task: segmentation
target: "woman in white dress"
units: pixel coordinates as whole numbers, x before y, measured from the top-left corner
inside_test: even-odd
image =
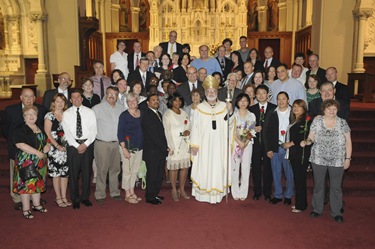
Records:
[[[191,125],[189,119],[188,114],[180,108],[185,104],[183,98],[180,94],[176,92],[169,97],[167,105],[169,109],[165,113],[163,117],[163,123],[168,146],[170,150],[167,161],[167,167],[170,172],[170,178],[172,189],[172,198],[174,201],[178,201],[180,195],[186,199],[191,198],[186,193],[184,189],[190,164],[189,139]],[[179,189],[177,192],[177,176],[180,169],[179,178]]]
[[[114,69],[118,69],[121,70],[124,75],[125,79],[127,79],[129,73],[128,66],[128,54],[124,51],[126,47],[125,42],[121,40],[120,39],[117,43],[117,48],[119,49],[110,56],[111,70],[112,72]]]
[[[253,137],[255,134],[255,129],[256,119],[255,115],[248,110],[250,103],[250,98],[246,93],[242,93],[237,96],[235,103],[236,109],[230,119],[231,129],[231,135],[230,139],[231,143],[231,175],[232,183],[231,192],[234,199],[244,201],[248,195],[251,161],[253,145]]]

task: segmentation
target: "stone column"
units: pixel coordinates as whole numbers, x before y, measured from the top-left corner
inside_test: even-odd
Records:
[[[268,11],[268,6],[266,5],[264,6],[259,6],[257,7],[258,13],[258,31],[261,32],[265,32],[267,31],[268,23],[267,13]]]
[[[5,54],[9,54],[10,52],[9,38],[8,23],[9,16],[5,16],[4,21],[4,35],[5,47],[4,51],[5,49]]]
[[[358,33],[357,52],[357,56],[355,66],[353,72],[358,73],[363,73],[365,72],[363,60],[364,52],[364,44],[365,34],[366,22],[367,18],[371,16],[373,14],[373,10],[371,9],[358,9],[354,11],[353,11],[355,16],[358,20]]]
[[[139,16],[140,8],[138,7],[133,7],[129,8],[131,9],[132,27],[131,29],[132,31],[133,32],[139,32]]]
[[[119,14],[121,7],[119,4],[116,4],[112,3],[111,8],[111,28],[112,32],[119,32],[119,23],[120,25],[119,18]]]
[[[302,26],[303,22],[302,20],[303,18],[302,19],[303,15],[302,16],[303,8],[303,4],[302,0],[298,0],[298,27],[297,25],[298,29],[299,30],[303,28]]]
[[[19,15],[10,15],[8,20],[9,20],[10,29],[11,33],[10,32],[11,37],[11,41],[12,41],[10,45],[11,45],[10,50],[11,54],[17,54],[17,55],[21,54],[20,37],[20,30],[19,19],[20,21]]]
[[[40,74],[46,74],[47,72],[45,63],[44,44],[44,40],[43,23],[46,17],[46,15],[42,13],[38,14],[31,14],[30,17],[36,24],[38,44],[38,68],[37,73]]]
[[[307,0],[306,3],[306,26],[308,26],[312,25],[312,12],[313,4],[312,0]]]
[[[287,11],[287,7],[286,2],[281,2],[281,0],[278,4],[279,12],[279,18],[278,29],[280,32],[285,31],[286,31],[286,27]]]

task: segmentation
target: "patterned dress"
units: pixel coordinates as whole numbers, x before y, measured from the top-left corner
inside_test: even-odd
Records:
[[[51,148],[48,154],[48,173],[50,177],[67,177],[69,172],[67,164],[67,154],[66,150],[64,151],[60,151],[51,144]],[[61,122],[58,121],[52,112],[46,113],[45,119],[51,120],[52,124],[51,131],[51,135],[59,145],[65,147],[66,141],[65,141],[63,128]]]
[[[20,194],[27,194],[40,193],[46,191],[46,172],[47,174],[46,158],[40,159],[35,155],[29,154],[19,149],[17,149],[16,153],[14,174],[13,179],[13,192]],[[31,129],[25,125],[15,130],[14,137],[14,143],[25,143],[42,152],[44,147],[46,144],[46,137],[45,133],[41,132],[37,133],[33,133]],[[33,178],[24,182],[22,180],[19,173],[20,168],[29,166],[34,164],[36,170],[39,174],[39,178]]]

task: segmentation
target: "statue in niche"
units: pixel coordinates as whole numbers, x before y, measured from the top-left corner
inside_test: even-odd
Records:
[[[120,3],[120,32],[130,32],[131,30],[129,27],[129,18],[130,10],[128,6],[127,7],[126,2],[127,1],[123,0]]]
[[[149,9],[144,0],[142,0],[140,4],[139,22],[139,30],[142,31],[146,31],[147,29],[147,22]]]
[[[277,31],[278,25],[278,1],[276,0],[271,0],[268,5],[269,16],[268,29],[270,31]]]
[[[258,4],[256,0],[251,3],[251,1],[249,1],[249,5],[250,7],[248,13],[248,27],[249,31],[258,31],[258,9],[257,11]]]

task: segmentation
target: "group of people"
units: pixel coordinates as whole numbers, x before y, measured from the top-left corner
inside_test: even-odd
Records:
[[[16,209],[21,209],[25,218],[34,218],[31,210],[46,213],[40,194],[45,191],[47,175],[51,177],[56,196],[55,203],[62,208],[70,206],[79,210],[80,204],[91,206],[90,198],[91,173],[96,184],[95,199],[100,206],[106,202],[106,186],[108,181],[110,198],[119,201],[123,200],[119,186],[119,177],[121,173],[121,186],[125,191],[124,200],[132,205],[143,201],[134,191],[140,169],[143,165],[147,168],[145,202],[159,206],[165,198],[160,195],[163,178],[171,183],[171,197],[174,201],[191,198],[184,188],[189,177],[192,183],[192,194],[196,200],[213,204],[221,202],[230,192],[234,200],[246,200],[248,196],[250,172],[253,180],[253,200],[259,200],[262,195],[271,204],[282,202],[286,205],[292,205],[292,212],[299,213],[308,208],[306,181],[308,165],[312,165],[314,176],[314,187],[311,217],[317,217],[323,213],[327,181],[329,185],[331,214],[337,222],[342,222],[342,178],[344,170],[349,167],[352,152],[349,126],[347,122],[349,114],[349,96],[347,87],[337,81],[337,70],[333,66],[325,70],[319,67],[319,55],[313,54],[308,57],[310,69],[304,68],[305,54],[297,53],[291,70],[273,56],[273,48],[267,47],[264,52],[264,61],[260,60],[257,49],[247,49],[247,37],[240,37],[241,48],[237,51],[231,51],[232,40],[226,38],[213,58],[208,56],[208,45],[199,46],[199,59],[189,55],[190,47],[176,42],[177,32],[171,31],[169,41],[156,46],[153,51],[142,53],[140,42],[135,42],[133,47],[134,53],[127,55],[124,41],[119,41],[118,50],[110,57],[111,77],[104,76],[104,62],[96,61],[93,65],[95,76],[82,79],[82,89],[70,89],[71,81],[68,72],[61,73],[58,79],[59,85],[56,89],[46,91],[43,98],[43,105],[34,104],[35,96],[31,89],[23,89],[20,103],[6,108],[6,135],[8,142],[11,171],[11,193]],[[285,192],[282,185],[282,171],[286,177]],[[66,198],[69,185],[70,201]],[[33,204],[30,209],[30,196]],[[295,205],[291,204],[295,196]]]

